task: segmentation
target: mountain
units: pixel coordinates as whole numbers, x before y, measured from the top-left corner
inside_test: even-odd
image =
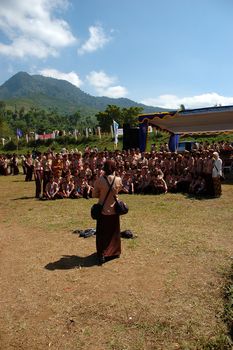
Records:
[[[144,113],[151,113],[164,110],[161,108],[148,106],[138,103],[126,98],[118,98],[98,97],[92,96],[84,92],[80,89],[67,81],[38,75],[30,75],[25,72],[19,72],[13,76],[2,85],[0,87],[0,100],[4,100],[9,105],[20,107],[25,106],[29,107],[36,106],[43,109],[54,108],[61,114],[67,114],[72,113],[78,110],[84,115],[93,114],[106,109],[107,105],[115,105],[128,108],[132,106],[142,107]]]

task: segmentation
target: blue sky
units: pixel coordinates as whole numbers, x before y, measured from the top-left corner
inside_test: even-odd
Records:
[[[126,97],[149,105],[177,109],[182,103],[188,108],[211,106],[218,104],[226,105],[233,104],[233,47],[232,43],[233,33],[233,0],[88,0],[0,0],[0,85],[20,70],[33,74],[39,74],[67,80],[93,96]]]

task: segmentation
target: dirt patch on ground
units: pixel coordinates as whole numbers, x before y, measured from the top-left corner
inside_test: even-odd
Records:
[[[222,320],[223,306],[222,293],[225,281],[224,274],[230,268],[233,243],[232,233],[233,211],[233,190],[231,185],[224,187],[224,194],[221,199],[205,201],[190,200],[180,195],[126,197],[131,212],[122,220],[122,229],[130,228],[139,235],[137,239],[122,241],[123,254],[121,258],[110,262],[100,267],[96,265],[95,248],[95,237],[84,239],[71,232],[76,228],[93,227],[93,222],[89,217],[89,212],[92,201],[80,200],[65,200],[53,202],[40,202],[33,199],[34,183],[24,183],[23,177],[0,178],[1,195],[0,204],[0,271],[1,277],[0,300],[0,348],[5,350],[12,349],[57,349],[120,349],[202,349],[209,340],[228,332]]]

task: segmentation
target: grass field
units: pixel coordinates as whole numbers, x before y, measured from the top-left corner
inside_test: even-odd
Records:
[[[50,202],[38,201],[34,199],[34,182],[26,183],[22,175],[18,176],[0,177],[0,349],[33,350],[56,349],[79,350],[145,350],[149,349],[168,350],[178,349],[187,350],[201,349],[208,350],[223,350],[232,349],[229,332],[233,318],[231,299],[224,298],[227,284],[230,297],[233,298],[233,284],[231,286],[233,246],[233,184],[223,184],[223,197],[216,199],[196,200],[177,193],[157,196],[123,196],[130,208],[129,214],[121,219],[121,229],[131,229],[138,237],[132,240],[122,240],[122,258],[107,263],[102,266],[97,266],[95,256],[95,237],[84,239],[73,233],[75,229],[84,229],[94,227],[95,223],[90,217],[90,208],[95,200],[65,200]]]

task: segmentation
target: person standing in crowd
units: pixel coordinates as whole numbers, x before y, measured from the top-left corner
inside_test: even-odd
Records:
[[[42,191],[42,187],[43,171],[42,159],[43,160],[41,153],[39,153],[34,162],[34,175],[36,186],[36,192],[35,196],[36,198],[40,198],[42,194],[41,191]]]
[[[34,167],[33,163],[33,159],[31,154],[28,154],[26,158],[25,164],[26,168],[26,172],[25,181],[32,181]]]
[[[25,155],[22,155],[21,158],[23,173],[23,175],[26,175],[26,170],[27,172],[25,161],[26,163],[26,159]]]
[[[16,154],[13,154],[12,161],[11,159],[12,163],[12,175],[18,175],[19,173],[18,162],[18,158]]]
[[[202,174],[206,182],[206,194],[211,197],[214,195],[213,184],[213,179],[212,174],[213,164],[212,151],[210,150],[208,151],[204,151],[203,166],[203,174]]]
[[[52,173],[55,178],[61,176],[62,172],[62,168],[63,164],[62,157],[61,155],[57,153],[53,159],[52,158],[52,163],[51,167]]]
[[[213,164],[212,175],[213,185],[214,197],[220,197],[221,195],[221,185],[222,167],[222,161],[220,157],[218,152],[213,152]]]
[[[52,174],[52,158],[50,153],[48,151],[43,158],[42,160],[43,172],[43,196],[45,193],[46,186],[49,181]]]
[[[111,190],[104,204],[102,212],[101,218],[97,220],[96,233],[96,242],[97,254],[100,264],[112,258],[120,257],[121,251],[120,224],[120,220],[119,215],[117,215],[114,208],[115,204],[115,200],[114,196],[116,196],[122,188],[122,182],[120,177],[115,176],[116,164],[114,160],[107,160],[104,164],[103,171],[104,169],[104,176],[100,176],[96,181],[94,185],[93,193],[93,197],[99,198],[99,203],[103,203],[110,186],[112,185]]]

